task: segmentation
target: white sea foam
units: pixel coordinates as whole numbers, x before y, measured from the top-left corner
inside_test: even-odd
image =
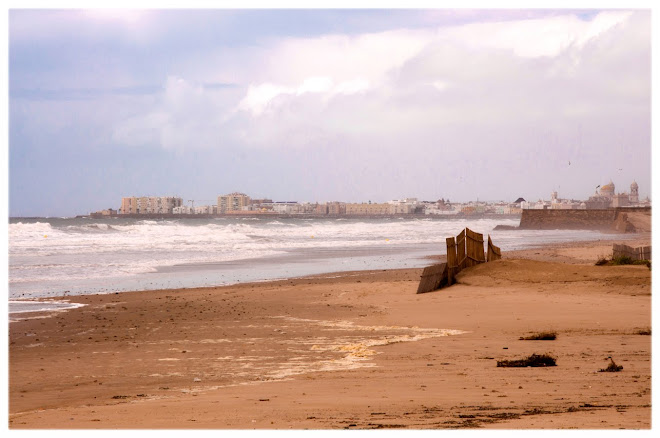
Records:
[[[239,218],[140,220],[119,218],[105,219],[54,219],[9,221],[9,274],[10,296],[46,296],[57,291],[70,290],[74,293],[110,288],[125,290],[153,287],[186,287],[281,278],[341,270],[376,269],[391,267],[418,266],[421,254],[444,254],[446,237],[456,234],[466,226],[485,234],[491,234],[496,244],[506,251],[527,245],[547,242],[596,239],[603,236],[597,232],[547,230],[543,231],[492,231],[497,224],[517,225],[517,220],[508,219],[448,220],[426,218],[402,219],[301,219]],[[266,272],[251,269],[252,261],[278,258],[298,255],[298,259],[280,270],[270,269]],[[182,275],[157,283],[167,276],[163,268],[176,266],[207,267],[204,276]],[[213,264],[231,263],[231,270],[218,271]],[[103,279],[113,283],[100,286]],[[148,274],[150,283],[144,284]]]
[[[74,303],[64,300],[50,300],[46,301],[26,300],[10,300],[8,309],[10,315],[41,312],[54,312],[68,310],[83,307],[85,304]],[[11,320],[18,320],[14,316]]]

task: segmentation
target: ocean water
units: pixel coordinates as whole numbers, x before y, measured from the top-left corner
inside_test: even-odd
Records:
[[[490,234],[495,244],[506,251],[547,243],[613,238],[596,231],[546,230],[492,231],[497,224],[517,226],[519,220],[506,218],[464,219],[423,218],[377,219],[304,219],[236,218],[146,220],[117,218],[98,219],[86,218],[42,218],[38,219],[10,219],[9,228],[9,301],[68,295],[106,293],[121,291],[223,285],[251,281],[262,281],[316,274],[356,270],[422,267],[432,263],[424,257],[445,253],[445,238],[456,234],[466,226],[477,232]]]

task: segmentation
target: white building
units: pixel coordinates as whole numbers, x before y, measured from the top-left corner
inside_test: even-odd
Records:
[[[298,211],[299,205],[297,202],[273,202],[272,205],[272,211],[282,214],[291,214]]]
[[[174,207],[173,210],[173,214],[194,214],[194,210],[189,206],[181,205],[182,206]]]
[[[203,214],[207,215],[214,214],[217,212],[217,206],[211,205],[208,205],[204,206],[198,206],[194,207],[194,214]]]
[[[386,203],[389,204],[389,214],[411,214],[415,213],[418,205],[419,205],[421,211],[421,204],[417,198],[406,198],[398,200],[391,200]]]
[[[535,202],[529,202],[527,201],[521,202],[521,208],[524,209],[546,209],[551,208],[551,204],[549,202],[541,200],[539,200]]]
[[[452,208],[453,209],[440,209],[436,207],[427,207],[424,212],[425,214],[430,215],[455,215],[459,213],[459,211]]]

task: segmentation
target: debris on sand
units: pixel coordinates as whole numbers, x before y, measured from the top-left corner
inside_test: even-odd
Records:
[[[541,367],[556,366],[556,359],[550,355],[544,354],[541,355],[533,354],[528,357],[523,359],[515,360],[506,360],[497,362],[497,367]]]
[[[610,361],[610,363],[607,368],[601,369],[600,368],[599,372],[618,372],[622,370],[624,366],[616,365],[611,356],[607,357]]]
[[[557,336],[556,332],[540,332],[524,337],[520,337],[519,340],[555,340]]]

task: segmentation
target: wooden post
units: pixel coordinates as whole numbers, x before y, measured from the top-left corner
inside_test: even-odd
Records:
[[[451,238],[446,238],[447,252],[447,260],[448,286],[454,284],[454,278],[457,272],[458,266],[457,259],[457,255],[456,242],[454,237],[449,237]]]
[[[469,228],[465,228],[465,241],[466,253],[466,257],[464,265],[464,269],[470,267],[474,265],[473,260],[473,251],[474,253],[473,242],[471,236],[472,232]]]
[[[466,259],[466,245],[465,230],[463,230],[456,236],[457,259],[456,258],[457,264],[457,271],[461,270],[465,267]]]
[[[484,263],[486,260],[484,254],[484,245],[483,234],[477,233],[467,228],[465,229],[466,241],[466,267],[473,266],[477,264]]]
[[[492,241],[490,235],[488,235],[487,247],[486,260],[488,262],[492,261],[493,257],[492,245]]]
[[[651,246],[645,246],[643,247],[642,248],[642,260],[651,260],[652,255],[651,254]]]
[[[487,262],[491,262],[492,261],[501,259],[501,251],[499,247],[495,246],[492,242],[490,235],[488,235],[488,241],[487,258]]]

